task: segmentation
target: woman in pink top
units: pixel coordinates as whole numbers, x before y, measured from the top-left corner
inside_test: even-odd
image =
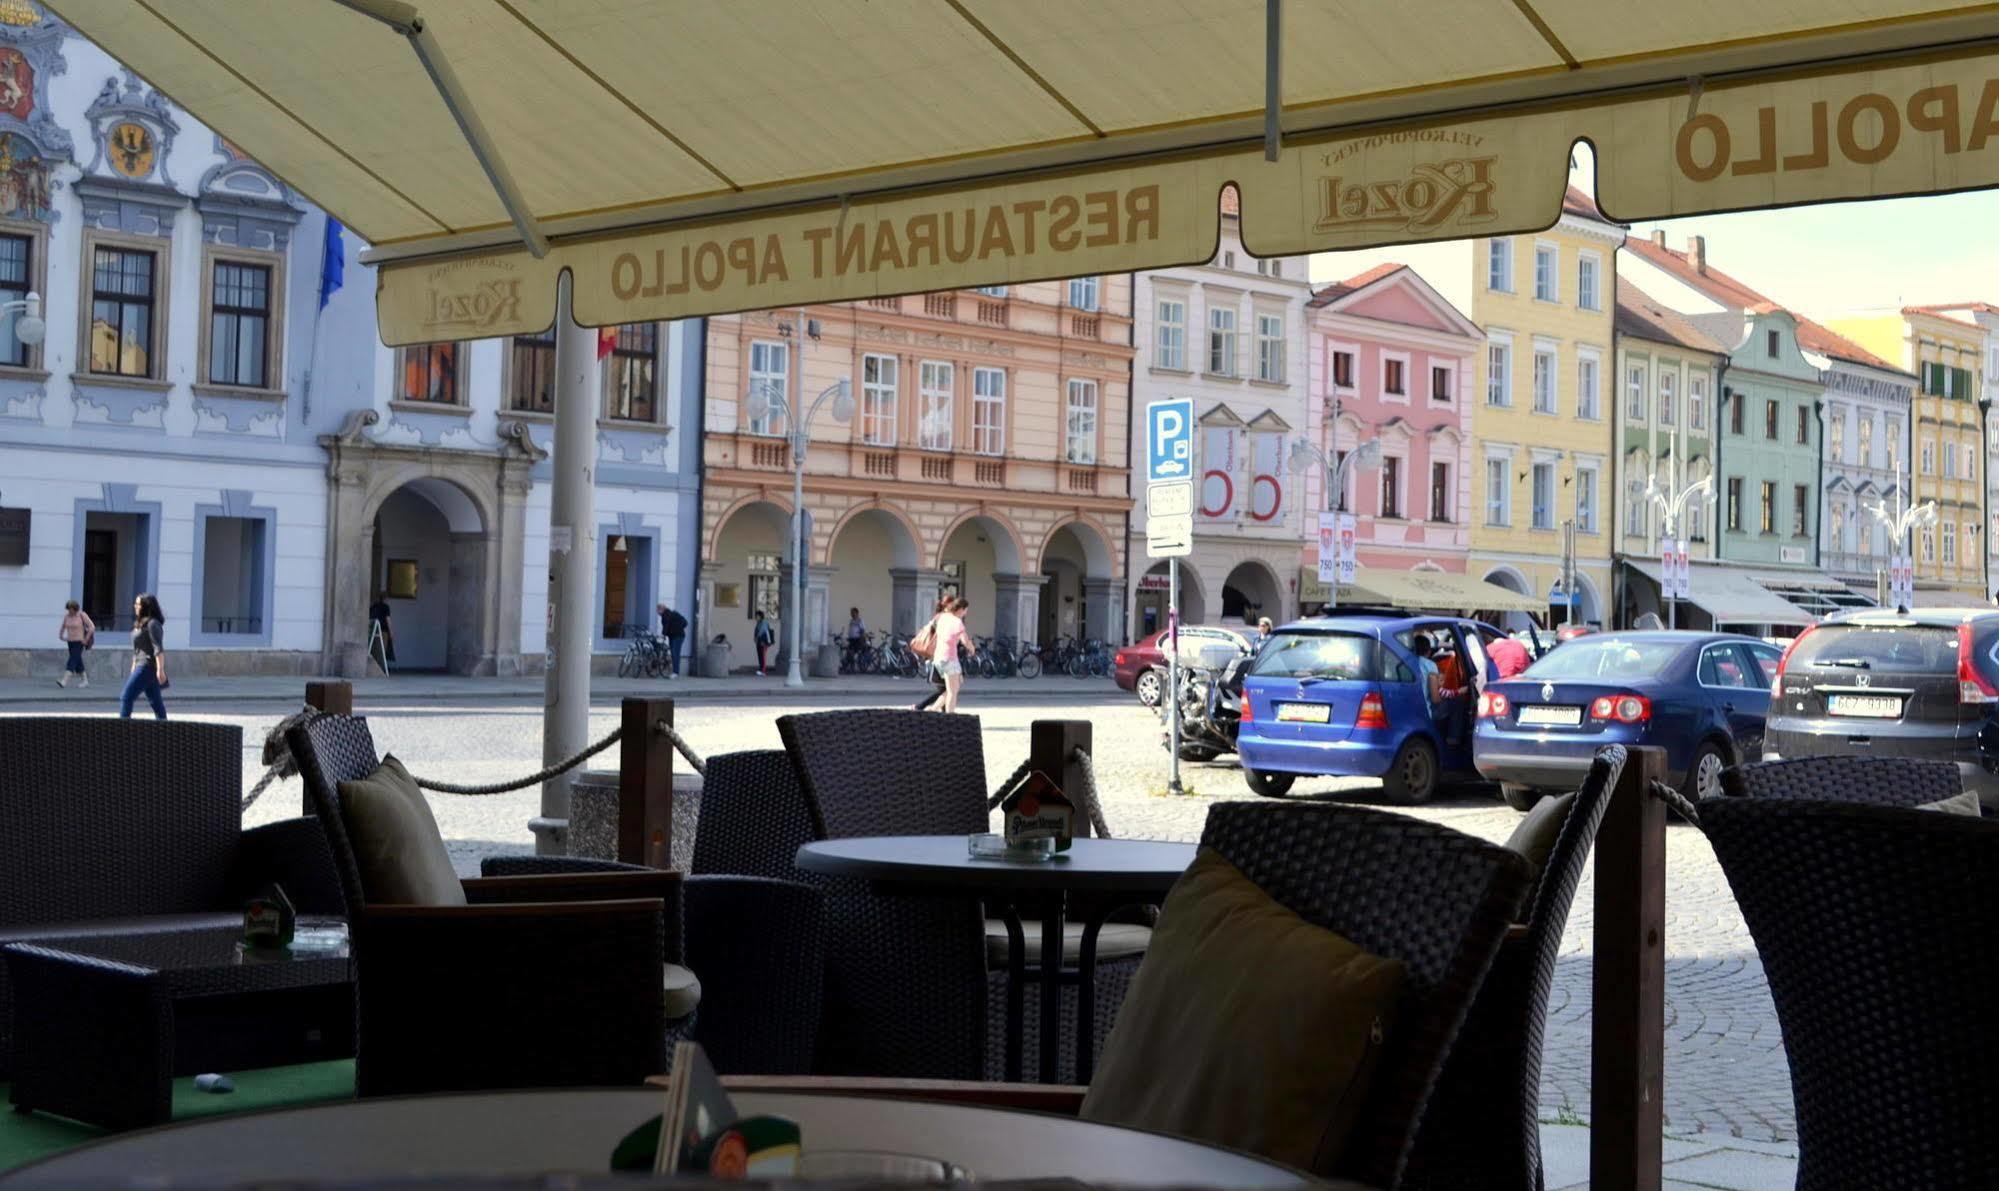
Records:
[[[959,694],[963,681],[963,673],[958,651],[967,634],[963,618],[970,605],[966,599],[959,597],[936,620],[933,660],[935,672],[943,677],[945,688],[944,696],[937,706],[945,713],[955,712]]]
[[[65,671],[58,682],[58,686],[67,687],[72,677],[77,678],[81,687],[89,686],[84,663],[84,652],[93,642],[95,627],[90,617],[81,610],[78,601],[72,600],[66,603],[64,616],[59,627],[59,639],[67,645],[68,655]]]

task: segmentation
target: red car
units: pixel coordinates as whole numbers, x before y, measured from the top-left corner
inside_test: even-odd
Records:
[[[1161,640],[1165,634],[1163,630],[1115,651],[1114,678],[1119,688],[1134,691],[1143,705],[1149,708],[1157,705],[1166,682],[1167,662]],[[1241,631],[1217,626],[1183,626],[1179,629],[1182,664],[1199,661],[1199,651],[1203,646],[1228,645],[1246,654],[1253,651],[1249,640]]]

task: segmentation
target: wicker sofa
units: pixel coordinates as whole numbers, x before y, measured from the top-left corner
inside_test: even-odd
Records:
[[[239,923],[242,903],[267,882],[279,882],[303,914],[344,914],[344,905],[327,841],[315,820],[292,819],[245,831],[242,826],[242,733],[239,727],[190,722],[71,717],[23,717],[0,720],[0,943],[133,931],[144,932]],[[0,1076],[11,1063],[12,996],[0,964]]]

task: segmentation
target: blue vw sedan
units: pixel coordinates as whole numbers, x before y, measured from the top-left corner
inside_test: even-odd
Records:
[[[1782,651],[1760,639],[1725,633],[1656,631],[1590,635],[1566,642],[1513,679],[1491,683],[1478,697],[1474,760],[1481,775],[1500,784],[1503,798],[1517,809],[1527,809],[1543,794],[1577,789],[1597,748],[1605,744],[1656,745],[1666,750],[1668,779],[1691,799],[1717,794],[1723,768],[1760,757],[1771,686]]]

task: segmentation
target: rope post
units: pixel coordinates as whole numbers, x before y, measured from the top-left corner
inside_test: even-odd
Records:
[[[1665,779],[1665,755],[1661,747],[1634,746],[1612,795],[1595,844],[1595,879],[1590,1146],[1590,1185],[1605,1191],[1655,1191],[1662,1186],[1663,964],[1666,851],[1666,807],[1650,793],[1653,782]]]
[[[673,724],[674,708],[673,700],[626,697],[621,702],[620,776],[617,833],[617,860],[665,870],[671,866],[671,854],[674,747],[667,737],[654,729],[657,723]]]
[[[1034,720],[1030,726],[1028,767],[1046,774],[1058,783],[1064,793],[1076,807],[1074,832],[1078,837],[1091,835],[1090,822],[1089,790],[1081,765],[1074,755],[1079,751],[1090,752],[1092,743],[1092,724],[1085,720]]]
[[[350,682],[343,680],[315,680],[306,682],[304,700],[305,706],[327,714],[353,715],[353,690]],[[302,792],[302,816],[313,819],[317,813],[309,792]]]

